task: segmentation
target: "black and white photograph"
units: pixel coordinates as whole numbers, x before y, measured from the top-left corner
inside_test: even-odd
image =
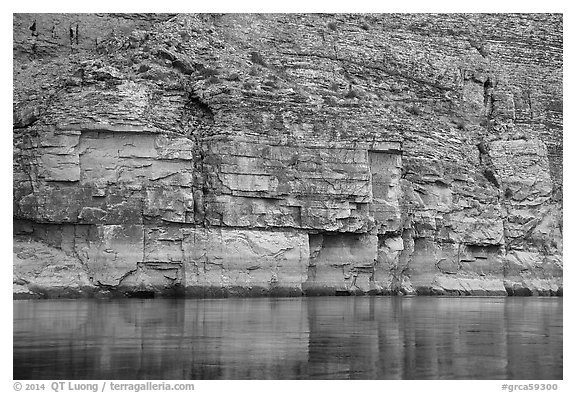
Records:
[[[563,390],[563,52],[563,12],[387,12],[383,4],[379,12],[162,12],[124,13],[18,12],[12,13],[12,248],[12,375],[5,391],[218,391],[201,381],[228,380],[375,380],[369,390],[398,391],[384,380],[430,380],[432,392],[438,381],[469,380],[457,390],[472,392],[476,382],[494,380],[487,392]]]

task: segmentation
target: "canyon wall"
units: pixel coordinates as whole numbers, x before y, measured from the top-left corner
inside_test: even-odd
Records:
[[[545,295],[562,294],[562,16],[539,14],[260,15],[78,14],[14,14],[14,127],[13,132],[14,296],[223,296],[361,294]]]

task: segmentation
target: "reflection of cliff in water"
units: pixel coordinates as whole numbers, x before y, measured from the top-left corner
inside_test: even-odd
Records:
[[[538,298],[487,299],[483,298],[350,298],[171,300],[89,301],[19,301],[14,303],[14,379],[21,379],[322,379],[555,379],[562,378],[562,300]]]

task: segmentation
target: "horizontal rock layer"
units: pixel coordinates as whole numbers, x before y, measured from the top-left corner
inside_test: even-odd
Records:
[[[14,19],[14,296],[186,295],[190,296],[356,294],[550,295],[562,293],[562,16],[554,15],[132,15],[15,14]]]

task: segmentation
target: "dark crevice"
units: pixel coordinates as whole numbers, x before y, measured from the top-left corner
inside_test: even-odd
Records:
[[[198,96],[193,93],[189,93],[188,100],[185,104],[181,120],[182,124],[185,128],[186,136],[194,138],[196,136],[203,137],[209,135],[214,123],[214,113],[208,105],[201,100]]]
[[[380,248],[385,246],[385,242],[387,239],[394,238],[402,237],[402,231],[403,230],[399,229],[395,231],[386,231],[385,233],[377,235],[378,241],[378,247]]]
[[[209,225],[206,218],[207,201],[206,196],[210,187],[206,183],[211,180],[206,175],[206,169],[204,165],[206,158],[206,147],[204,143],[204,138],[211,135],[214,124],[214,113],[210,107],[197,96],[194,92],[190,92],[182,114],[181,123],[184,130],[185,136],[194,142],[194,167],[195,171],[194,181],[192,187],[192,192],[194,200],[194,222],[205,226]]]
[[[483,176],[491,183],[497,188],[501,187],[500,186],[498,181],[494,173],[491,169],[487,168],[483,170]]]
[[[489,152],[489,147],[487,143],[483,141],[476,145],[479,152],[479,160],[481,168],[481,172],[484,177],[492,184],[497,188],[500,188],[500,184],[496,175],[496,171],[491,159]]]
[[[487,78],[483,85],[484,91],[484,108],[485,106],[487,120],[492,120],[493,113],[494,109],[494,102],[493,91],[496,85],[490,78]]]

